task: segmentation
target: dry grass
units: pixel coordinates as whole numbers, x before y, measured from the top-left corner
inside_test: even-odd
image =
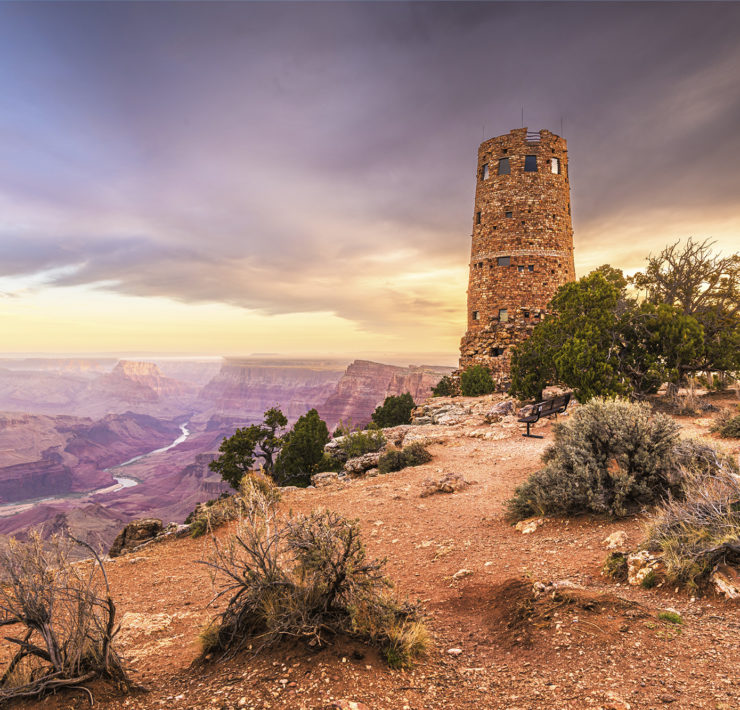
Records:
[[[671,498],[660,507],[648,529],[647,548],[659,553],[665,566],[667,580],[694,588],[704,582],[717,565],[724,563],[740,564],[740,478],[737,467],[731,459],[716,453],[712,470],[694,468],[684,473],[684,494],[681,499]]]

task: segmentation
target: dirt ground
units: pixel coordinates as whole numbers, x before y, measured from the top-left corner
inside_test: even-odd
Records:
[[[322,506],[359,519],[370,554],[388,558],[387,572],[400,594],[422,602],[433,641],[426,658],[409,671],[388,670],[373,650],[347,640],[319,650],[287,644],[255,657],[246,654],[230,661],[192,667],[198,651],[196,634],[215,611],[206,607],[213,591],[206,569],[194,562],[208,555],[208,538],[173,540],[120,559],[108,566],[114,596],[126,621],[121,643],[137,681],[149,690],[121,698],[103,686],[94,687],[97,707],[142,709],[323,708],[340,699],[362,702],[373,710],[489,709],[680,708],[740,709],[740,605],[714,597],[691,598],[686,592],[662,588],[647,590],[615,583],[600,574],[606,552],[605,537],[623,529],[632,548],[641,542],[644,518],[612,522],[586,517],[568,521],[550,519],[530,535],[516,531],[504,518],[504,503],[517,485],[539,466],[540,455],[553,438],[549,425],[541,429],[544,439],[523,438],[518,429],[497,440],[461,437],[429,447],[435,459],[424,466],[322,489],[287,492],[281,505],[298,513]],[[457,472],[473,484],[458,493],[419,497],[423,480]],[[532,583],[568,580],[585,588],[532,603]],[[69,693],[37,702],[16,703],[15,708],[80,708],[89,705],[82,693]],[[679,418],[687,434],[708,436],[709,416]],[[659,611],[678,610],[684,621],[680,626],[660,620]],[[718,442],[738,454],[737,442]]]

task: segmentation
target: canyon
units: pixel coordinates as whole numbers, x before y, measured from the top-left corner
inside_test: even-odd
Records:
[[[124,524],[137,517],[155,517],[180,523],[197,503],[216,497],[228,488],[207,466],[216,455],[221,442],[238,428],[261,420],[265,409],[279,405],[291,423],[314,406],[332,430],[340,421],[358,426],[366,425],[375,407],[389,395],[410,392],[416,401],[422,401],[450,367],[388,365],[364,360],[253,358],[191,360],[163,359],[159,361],[45,358],[0,360],[0,535],[22,535],[31,527],[44,524],[46,534],[66,528],[92,544],[106,547]],[[187,436],[182,438],[182,425],[187,427]]]

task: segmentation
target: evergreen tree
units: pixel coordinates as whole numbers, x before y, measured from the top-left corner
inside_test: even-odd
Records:
[[[278,484],[305,486],[310,485],[312,475],[318,472],[319,466],[323,459],[324,447],[329,440],[329,433],[326,423],[320,418],[316,409],[312,409],[298,419],[292,430],[287,436],[275,463],[273,476]]]
[[[287,419],[279,408],[271,408],[264,413],[263,423],[237,429],[231,437],[224,438],[219,448],[220,455],[208,465],[211,471],[216,472],[234,488],[238,488],[245,473],[253,470],[257,459],[261,458],[263,462],[263,470],[270,475],[273,469],[275,453],[282,447],[283,438],[279,433],[287,424]]]
[[[398,396],[387,396],[382,406],[377,407],[371,416],[373,422],[381,428],[390,427],[411,423],[411,413],[416,406],[410,393],[408,392]]]

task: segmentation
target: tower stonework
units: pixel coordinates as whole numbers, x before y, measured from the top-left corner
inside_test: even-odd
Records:
[[[476,364],[485,365],[499,382],[508,379],[512,347],[526,339],[544,315],[549,302],[560,286],[575,279],[568,171],[567,146],[564,139],[545,129],[533,134],[523,127],[481,143],[478,152],[477,173],[467,305],[467,331],[461,342],[460,369]]]

